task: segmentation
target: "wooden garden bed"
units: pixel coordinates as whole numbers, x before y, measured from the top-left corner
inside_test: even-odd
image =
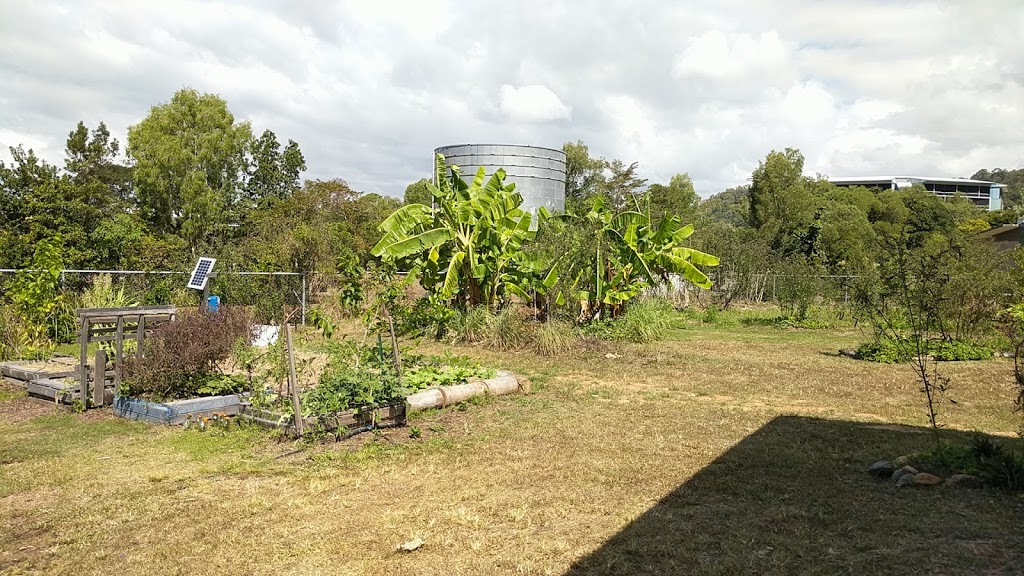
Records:
[[[317,431],[334,432],[341,430],[350,435],[371,429],[403,426],[406,421],[406,407],[403,403],[372,409],[367,408],[342,412],[333,415],[304,417],[302,421],[304,431]],[[293,417],[247,405],[242,408],[241,417],[264,427],[283,430],[288,435],[296,435],[295,424]]]

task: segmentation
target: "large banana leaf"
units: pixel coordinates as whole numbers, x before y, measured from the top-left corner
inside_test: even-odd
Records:
[[[382,257],[392,260],[397,260],[425,252],[442,245],[446,242],[453,239],[455,235],[452,230],[444,228],[435,228],[406,238],[383,247],[379,251]],[[378,247],[374,247],[375,254]]]
[[[720,262],[718,257],[685,247],[677,247],[672,250],[673,255],[684,258],[695,264],[709,266],[718,266]]]
[[[670,253],[666,253],[661,256],[668,265],[664,267],[674,273],[679,274],[699,287],[707,289],[711,288],[712,284],[709,278],[688,260]]]
[[[459,290],[459,276],[462,265],[466,255],[465,251],[460,251],[454,254],[449,264],[441,290],[442,298],[447,299],[452,297]]]

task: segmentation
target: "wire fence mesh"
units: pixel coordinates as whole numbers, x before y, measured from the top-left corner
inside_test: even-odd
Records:
[[[252,312],[255,320],[264,323],[279,322],[284,309],[299,310],[300,320],[304,323],[309,308],[330,297],[331,290],[343,276],[339,274],[325,273],[241,271],[214,272],[209,278],[209,293],[219,296],[221,305],[248,307]],[[80,296],[85,295],[101,276],[109,276],[111,291],[127,303],[142,305],[173,304],[183,308],[198,308],[202,305],[203,291],[185,288],[190,273],[178,271],[108,270],[92,269],[67,269],[60,272],[59,288],[62,293]],[[39,272],[31,269],[0,269],[0,290],[6,291],[18,274]]]

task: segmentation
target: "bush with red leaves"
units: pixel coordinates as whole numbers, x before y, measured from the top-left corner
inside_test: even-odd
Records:
[[[222,308],[217,312],[193,312],[180,315],[175,321],[164,325],[145,338],[143,358],[130,358],[125,362],[121,395],[168,399],[196,397],[211,378],[221,374],[219,364],[230,357],[236,343],[241,339],[245,345],[251,345],[252,335],[250,317],[244,310],[237,308]]]

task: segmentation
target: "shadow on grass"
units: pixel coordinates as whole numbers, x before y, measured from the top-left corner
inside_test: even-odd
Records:
[[[1024,501],[1014,496],[991,490],[897,488],[887,481],[876,481],[864,471],[871,462],[929,448],[933,439],[927,429],[784,416],[776,418],[723,454],[566,572],[567,576],[606,574],[940,574],[1019,573],[1024,570]],[[969,442],[970,434],[946,431],[948,442]]]

